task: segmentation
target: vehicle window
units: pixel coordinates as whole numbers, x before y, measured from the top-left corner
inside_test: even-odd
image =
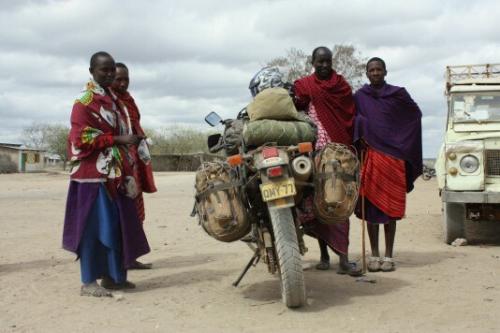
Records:
[[[455,94],[452,98],[453,122],[487,122],[500,121],[500,95],[489,93],[475,93],[473,94]]]

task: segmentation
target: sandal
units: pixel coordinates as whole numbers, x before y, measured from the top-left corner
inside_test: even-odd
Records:
[[[341,264],[339,264],[339,266],[337,270],[337,274],[345,275],[346,274],[353,277],[358,277],[363,275],[362,269],[358,267],[356,263],[354,262],[349,262],[346,267]]]
[[[376,272],[381,270],[381,268],[380,257],[370,257],[368,263],[367,267],[368,271],[372,272]]]
[[[385,257],[384,257],[382,261],[382,263],[380,267],[381,271],[386,272],[390,272],[395,270],[395,263],[393,260],[393,258]]]
[[[83,296],[104,297],[112,297],[112,293],[109,291],[100,286],[95,282],[91,283],[82,285],[80,292],[80,295]]]
[[[328,270],[330,269],[330,265],[329,261],[323,260],[322,260],[316,265],[316,269],[319,270]]]

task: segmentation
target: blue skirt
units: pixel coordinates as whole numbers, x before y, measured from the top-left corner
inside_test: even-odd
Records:
[[[126,282],[127,274],[123,266],[122,253],[121,231],[120,227],[118,207],[110,198],[104,185],[102,183],[99,187],[99,191],[88,217],[78,249],[78,254],[80,258],[81,270],[81,279],[84,284],[90,283],[105,276],[112,278],[116,283]]]

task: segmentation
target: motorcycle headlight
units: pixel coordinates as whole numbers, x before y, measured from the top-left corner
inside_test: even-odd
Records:
[[[479,167],[479,162],[478,158],[472,155],[467,155],[463,157],[462,157],[460,161],[460,167],[464,172],[471,173],[475,172]]]

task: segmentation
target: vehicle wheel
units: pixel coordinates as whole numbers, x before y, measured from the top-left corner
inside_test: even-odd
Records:
[[[464,234],[466,239],[468,243],[473,244],[488,243],[496,244],[500,243],[500,223],[497,221],[492,221],[486,220],[476,221],[466,220],[464,223]]]
[[[446,244],[451,244],[455,239],[464,237],[465,204],[461,203],[451,203],[443,202],[443,220],[444,240]]]
[[[274,242],[279,268],[281,283],[282,300],[289,308],[299,307],[305,304],[306,298],[305,285],[301,258],[295,226],[292,213],[290,208],[274,209],[269,211],[274,233]]]

